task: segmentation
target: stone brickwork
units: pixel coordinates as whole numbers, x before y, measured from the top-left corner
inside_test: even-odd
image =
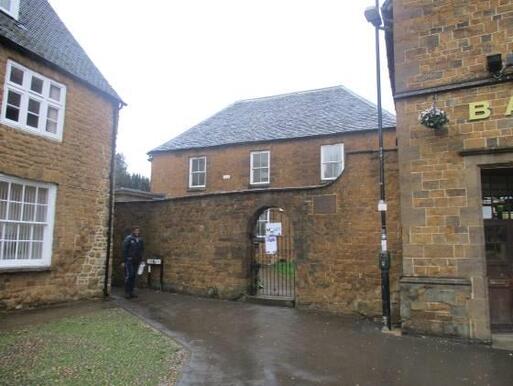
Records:
[[[297,267],[296,288],[296,301],[298,306],[340,312],[356,312],[367,315],[381,314],[380,279],[377,257],[379,250],[379,216],[377,211],[378,189],[378,157],[373,148],[363,144],[376,144],[376,133],[368,134],[351,134],[341,139],[346,145],[346,168],[341,177],[332,184],[321,188],[276,190],[210,194],[169,199],[158,202],[116,203],[115,240],[115,277],[119,284],[121,278],[120,261],[120,248],[122,239],[132,224],[141,225],[145,239],[146,257],[161,256],[165,263],[165,287],[171,290],[205,296],[216,293],[222,298],[237,298],[246,292],[249,285],[249,268],[252,232],[258,214],[263,208],[276,207],[283,208],[292,224]],[[398,279],[401,267],[401,250],[399,216],[397,154],[395,150],[386,151],[386,166],[390,247],[393,256],[392,285],[394,313],[398,315],[399,287]],[[319,196],[335,196],[335,213],[328,209],[314,211],[314,202]],[[306,146],[298,146],[297,164],[312,157],[305,151]],[[317,161],[310,172],[306,166],[301,168],[305,174],[318,178],[319,165]],[[314,142],[313,153],[318,157],[318,143]],[[279,152],[275,151],[274,160],[278,159]],[[282,169],[281,165],[275,165],[274,170]],[[292,148],[294,143],[281,145]]]
[[[426,333],[445,334],[486,341],[490,339],[490,332],[483,222],[481,210],[481,190],[480,171],[482,167],[513,163],[513,153],[493,152],[497,148],[506,148],[513,145],[513,118],[504,115],[509,100],[513,94],[510,83],[458,88],[457,83],[491,77],[486,71],[486,55],[493,53],[507,54],[513,50],[513,3],[509,1],[426,1],[394,0],[394,41],[396,90],[397,94],[422,90],[427,87],[457,84],[453,91],[439,91],[435,104],[447,112],[450,122],[445,129],[437,131],[423,127],[418,121],[418,114],[432,104],[434,94],[429,92],[419,96],[398,97],[396,101],[400,171],[403,260],[402,298],[401,311],[404,325],[410,330]],[[469,103],[489,100],[493,113],[488,119],[469,121]],[[471,150],[486,151],[479,155]]]
[[[151,187],[152,192],[164,193],[171,197],[199,194],[207,192],[220,192],[233,191],[250,188],[250,151],[270,150],[271,188],[313,186],[321,183],[320,168],[320,154],[322,145],[334,144],[344,142],[346,152],[365,150],[377,146],[377,135],[375,131],[368,131],[359,133],[260,143],[235,145],[213,148],[157,153],[153,155]],[[205,189],[188,190],[189,164],[189,157],[207,156],[207,181]],[[394,130],[385,130],[385,148],[395,148],[396,139]],[[225,175],[230,175],[230,179],[222,179]]]
[[[0,173],[26,179],[57,184],[57,193],[53,248],[50,269],[40,272],[0,272],[0,308],[17,308],[101,296],[104,282],[104,270],[107,242],[109,178],[113,124],[113,102],[75,80],[1,45],[0,50],[0,97],[3,97],[6,62],[8,58],[67,86],[66,108],[62,143],[54,141],[0,124]]]

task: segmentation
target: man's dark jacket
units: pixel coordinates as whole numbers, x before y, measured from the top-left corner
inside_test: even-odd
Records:
[[[135,237],[132,233],[125,238],[123,245],[123,258],[134,258],[138,260],[142,258],[144,247],[143,239],[139,237],[139,238]]]

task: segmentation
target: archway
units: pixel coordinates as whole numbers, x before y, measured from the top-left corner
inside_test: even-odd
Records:
[[[294,300],[295,292],[296,266],[294,248],[292,223],[284,210],[276,207],[261,209],[257,215],[252,228],[252,252],[250,270],[250,294],[257,297],[268,298],[277,298],[287,300]]]

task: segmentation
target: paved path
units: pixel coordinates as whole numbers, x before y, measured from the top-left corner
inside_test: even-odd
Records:
[[[404,385],[408,386],[471,385],[513,386],[513,352],[496,350],[485,346],[461,344],[438,339],[406,336],[398,337],[381,334],[375,324],[337,316],[299,311],[292,309],[197,298],[145,290],[139,293],[139,298],[130,300],[118,299],[118,303],[132,312],[151,320],[154,325],[169,329],[174,337],[191,351],[191,356],[184,370],[180,385],[343,385]]]

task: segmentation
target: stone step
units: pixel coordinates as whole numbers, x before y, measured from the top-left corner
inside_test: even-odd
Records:
[[[513,351],[513,333],[505,333],[501,334],[493,334],[492,337],[492,347],[496,349],[508,350]]]
[[[290,297],[283,297],[261,296],[246,296],[245,301],[250,303],[257,304],[272,306],[285,307],[291,307],[291,308],[295,307],[295,302],[294,298]]]

